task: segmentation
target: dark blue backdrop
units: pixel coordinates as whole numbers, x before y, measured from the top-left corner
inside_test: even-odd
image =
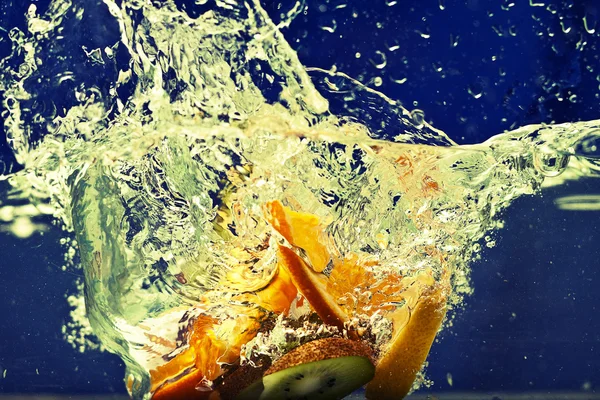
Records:
[[[401,101],[409,109],[423,109],[427,120],[460,143],[481,141],[503,130],[530,123],[575,121],[600,118],[598,104],[600,68],[597,32],[591,33],[598,17],[598,2],[581,0],[544,2],[546,6],[531,6],[528,1],[478,0],[457,1],[445,0],[375,0],[368,2],[361,0],[309,0],[307,14],[301,14],[285,33],[307,66],[335,67]],[[597,271],[599,213],[559,211],[551,204],[556,195],[567,193],[598,193],[599,184],[588,180],[559,190],[549,190],[541,197],[520,199],[506,215],[506,228],[495,235],[499,246],[485,251],[473,268],[474,295],[468,299],[466,309],[458,313],[453,328],[445,331],[431,352],[428,374],[436,383],[430,391],[455,390],[507,391],[594,390],[599,384],[600,358],[599,279]],[[5,310],[0,321],[0,392],[123,392],[122,365],[114,356],[93,352],[79,354],[62,340],[61,328],[69,311],[64,294],[72,289],[73,273],[60,271],[64,253],[57,240],[65,234],[57,228],[22,241],[0,232],[0,308]],[[29,2],[1,0],[0,5],[0,27],[20,26],[24,30],[24,16]],[[95,35],[109,35],[113,32],[97,26],[82,25],[80,39],[94,41]],[[4,57],[10,48],[6,33],[0,28],[0,55]],[[279,2],[264,2],[277,19]],[[194,2],[181,0],[176,2],[192,14]],[[0,135],[0,151],[5,162],[9,157]],[[37,2],[39,11],[47,7],[47,0]],[[446,374],[452,374],[452,388]],[[290,8],[290,0],[281,5]]]

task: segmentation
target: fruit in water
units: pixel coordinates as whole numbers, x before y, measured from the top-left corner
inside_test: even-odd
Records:
[[[210,398],[209,400],[235,400],[239,394],[242,391],[255,382],[261,379],[265,372],[271,365],[271,358],[263,355],[249,363],[236,367],[233,372],[225,376],[223,380],[216,385],[214,394]]]
[[[287,269],[295,285],[325,323],[342,328],[351,314],[368,310],[385,312],[393,322],[394,334],[377,365],[375,377],[367,387],[367,397],[374,400],[401,399],[409,392],[415,379],[423,364],[445,316],[448,286],[446,278],[441,280],[446,283],[436,284],[430,273],[426,272],[410,278],[390,273],[382,282],[377,282],[368,268],[378,264],[371,259],[364,259],[353,253],[342,259],[333,255],[331,249],[326,258],[334,264],[329,277],[316,272],[319,268],[309,268],[304,260],[292,249],[280,245],[279,249],[281,266]],[[312,263],[310,249],[321,249],[315,242],[326,237],[323,231],[316,232],[317,227],[324,228],[314,215],[296,212],[284,207],[278,200],[268,204],[270,223],[290,244],[301,248]],[[338,301],[356,290],[373,293],[366,303],[356,302],[351,307]],[[401,300],[405,301],[405,306],[395,311],[389,304]],[[349,336],[357,338],[353,332],[348,332]]]
[[[318,217],[312,214],[297,212],[283,206],[280,201],[272,201],[265,205],[267,220],[273,227],[279,233],[291,244],[296,247],[301,248],[305,251],[310,262],[310,266],[315,272],[320,273],[325,269],[330,260],[330,255],[328,250],[329,238],[325,233],[321,222]]]
[[[292,247],[277,244],[278,270],[270,284],[259,292],[239,294],[237,300],[252,303],[259,307],[240,311],[232,332],[226,337],[214,336],[223,322],[197,321],[191,336],[190,348],[160,368],[152,382],[165,382],[154,395],[153,399],[181,398],[210,399],[326,399],[340,398],[373,379],[367,386],[367,397],[374,400],[402,399],[409,391],[426,358],[445,315],[448,284],[437,284],[429,272],[425,272],[412,277],[404,277],[391,273],[383,279],[376,280],[372,270],[379,263],[373,256],[351,253],[342,258],[325,232],[325,227],[316,215],[293,211],[276,200],[265,205],[268,222]],[[357,332],[350,330],[346,332],[351,339],[332,338],[313,341],[294,350],[280,359],[265,372],[267,364],[258,368],[242,366],[223,379],[218,388],[210,393],[197,390],[203,380],[211,381],[222,375],[221,363],[235,364],[239,359],[240,347],[254,337],[261,323],[260,310],[286,314],[297,293],[301,293],[325,324],[336,326],[343,331],[353,315],[371,312],[382,312],[393,321],[393,338],[384,350],[375,370],[370,347],[360,341]],[[344,298],[351,298],[357,291],[361,293],[370,292],[372,296],[344,302]],[[328,263],[333,267],[328,277],[322,272]],[[338,378],[355,384],[336,385]],[[190,371],[176,380],[174,372]],[[405,302],[403,307],[396,309],[393,303]]]
[[[289,248],[283,246],[279,246],[279,255],[282,267],[288,271],[294,284],[306,299],[317,313],[324,323],[335,326],[342,330],[348,318],[344,312],[338,305],[333,297],[329,295],[326,289],[327,285],[326,277],[313,271],[306,264],[294,251]]]
[[[277,360],[265,373],[264,377],[247,388],[236,398],[240,400],[299,400],[306,399],[325,400],[342,399],[371,380],[376,372],[372,359],[372,351],[370,347],[362,342],[339,338],[328,338],[313,341],[298,347]]]
[[[408,321],[395,335],[377,365],[375,377],[367,386],[366,395],[368,399],[377,400],[396,400],[401,399],[408,394],[418,373],[427,357],[429,351],[444,318],[446,311],[447,289],[446,285],[438,284],[431,287],[420,296],[415,307],[410,314]]]

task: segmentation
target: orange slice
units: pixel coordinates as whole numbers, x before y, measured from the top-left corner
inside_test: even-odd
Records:
[[[263,289],[253,294],[245,293],[234,298],[239,301],[246,301],[251,302],[267,310],[277,314],[287,314],[293,302],[297,295],[298,291],[287,269],[283,268],[279,264],[278,270],[269,284]],[[277,263],[281,264],[280,259]]]
[[[405,295],[402,289],[405,285],[401,275],[390,273],[383,279],[377,279],[371,268],[378,264],[378,260],[370,256],[362,256],[355,254],[351,254],[342,260],[335,262],[327,283],[327,291],[337,302],[348,316],[365,315],[370,315],[377,311],[390,312],[396,309],[395,303],[405,300]]]
[[[203,376],[202,372],[198,370],[194,370],[194,371],[178,379],[174,382],[166,384],[153,394],[152,400],[208,400],[212,392],[203,392],[196,390],[197,383],[202,380]]]
[[[282,268],[288,272],[294,284],[300,292],[307,300],[325,324],[336,326],[340,329],[340,331],[344,329],[344,323],[348,321],[348,317],[342,309],[338,305],[335,300],[327,291],[327,280],[325,276],[315,272],[291,249],[283,246],[279,246],[279,256]]]
[[[396,333],[389,346],[377,365],[375,376],[367,386],[366,395],[368,399],[379,400],[398,400],[404,398],[410,390],[416,377],[428,355],[433,342],[444,318],[446,311],[447,285],[435,284],[419,297],[416,305],[403,328]]]
[[[201,316],[195,321],[189,341],[189,348],[165,364],[151,371],[151,379],[154,393],[151,399],[197,399],[202,400],[207,399],[211,391],[210,387],[202,387],[202,381],[211,381],[223,374],[222,365],[236,362],[240,355],[242,346],[255,337],[264,317],[264,312],[255,307],[239,307],[237,318],[220,321],[208,316]],[[183,376],[179,375],[186,370],[190,371]]]
[[[269,223],[292,245],[303,249],[306,253],[309,259],[311,268],[316,272],[321,272],[325,269],[331,258],[326,245],[329,241],[328,237],[324,234],[324,229],[318,217],[312,214],[296,212],[282,205],[280,201],[276,200],[266,204],[266,217]]]

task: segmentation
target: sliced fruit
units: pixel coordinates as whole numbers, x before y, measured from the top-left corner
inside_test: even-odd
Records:
[[[396,309],[396,304],[404,300],[403,289],[405,285],[401,276],[393,273],[388,274],[383,278],[377,279],[371,268],[379,263],[373,256],[351,254],[342,260],[336,260],[328,280],[326,290],[348,316],[354,316],[358,314],[369,315],[377,311],[390,312]]]
[[[211,392],[203,392],[196,390],[197,383],[202,380],[203,376],[201,371],[194,369],[193,371],[174,381],[175,382],[170,382],[164,385],[152,396],[152,400],[208,400]]]
[[[317,273],[310,269],[302,259],[294,251],[289,248],[279,245],[279,258],[283,269],[287,270],[295,286],[307,300],[325,324],[336,326],[340,329],[340,331],[344,329],[344,323],[348,321],[348,317],[344,311],[339,307],[335,300],[327,291],[327,278],[322,274]]]
[[[436,284],[420,296],[405,325],[396,333],[389,346],[377,365],[375,377],[367,386],[366,395],[368,399],[377,400],[396,400],[404,398],[410,390],[416,377],[428,355],[429,351],[444,318],[446,311],[447,285]]]
[[[321,272],[325,269],[331,258],[327,246],[329,240],[324,231],[324,227],[318,217],[312,214],[297,212],[283,206],[280,201],[276,201],[268,202],[265,206],[267,211],[266,216],[268,221],[291,245],[303,249],[306,253],[309,259],[311,268],[316,272]]]
[[[263,289],[253,294],[247,293],[236,297],[236,300],[251,302],[265,309],[278,314],[287,314],[291,306],[292,302],[296,299],[298,291],[294,284],[291,276],[287,269],[279,267],[277,272],[269,284]],[[281,260],[278,260],[279,264],[281,264]]]
[[[264,317],[264,313],[257,308],[239,307],[237,318],[220,321],[208,316],[200,316],[194,323],[189,341],[189,348],[184,351],[168,362],[151,371],[151,377],[153,394],[152,399],[206,399],[211,391],[210,382],[220,376],[223,372],[221,365],[237,362],[241,351],[241,347],[256,335]],[[182,375],[182,371],[190,371]]]
[[[339,338],[329,338],[310,342],[293,350],[275,362],[272,367],[267,370],[264,377],[247,388],[238,396],[237,400],[274,400],[279,399],[294,400],[306,399],[327,400],[340,399],[348,395],[372,379],[375,369],[372,359],[372,349],[362,342]]]

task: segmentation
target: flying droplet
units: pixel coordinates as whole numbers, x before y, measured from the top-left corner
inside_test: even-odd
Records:
[[[567,34],[571,31],[572,27],[571,27],[569,22],[564,20],[561,20],[560,23],[562,31]]]
[[[391,81],[398,84],[404,84],[407,80],[408,78],[405,76],[394,77],[390,76]]]
[[[460,36],[458,35],[456,35],[450,34],[450,47],[452,47],[453,48],[458,46]]]
[[[335,19],[334,18],[331,22],[331,26],[321,26],[321,29],[330,33],[334,33],[337,27],[337,23]]]
[[[378,50],[374,53],[378,56],[378,60],[369,59],[372,65],[378,69],[384,69],[387,64],[387,59],[386,54],[381,51]]]
[[[482,97],[483,93],[483,89],[481,85],[479,84],[471,84],[467,89],[468,93],[474,98],[476,99],[480,99]]]
[[[594,34],[596,30],[595,27],[597,22],[593,19],[594,17],[588,14],[586,14],[583,18],[584,27],[586,31],[590,34]]]

